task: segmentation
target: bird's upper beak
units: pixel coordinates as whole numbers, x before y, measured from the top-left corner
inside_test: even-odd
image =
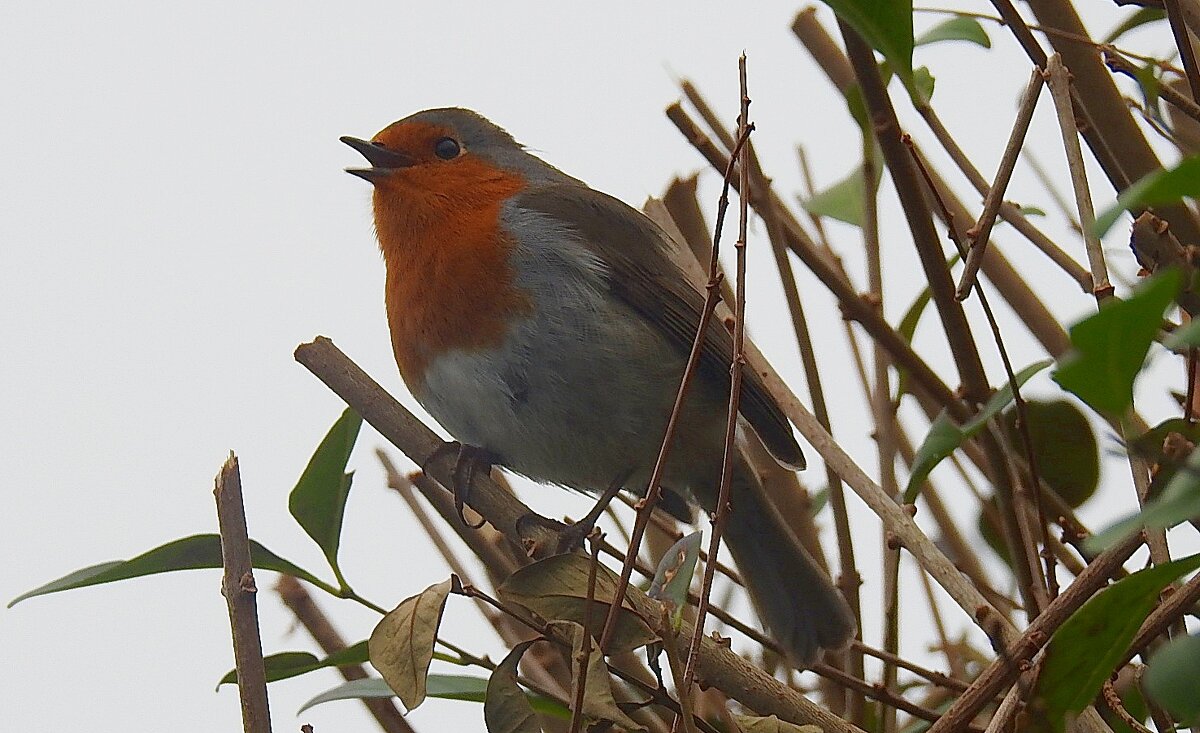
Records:
[[[413,158],[403,153],[389,149],[369,141],[343,135],[339,140],[353,148],[365,157],[372,166],[371,168],[347,168],[346,172],[373,183],[388,176],[397,169],[410,166],[415,162]]]

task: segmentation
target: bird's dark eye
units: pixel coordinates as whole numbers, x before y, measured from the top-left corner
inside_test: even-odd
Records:
[[[459,143],[453,139],[448,137],[444,137],[435,142],[434,151],[437,156],[444,160],[449,160],[457,157],[460,153],[461,149]]]

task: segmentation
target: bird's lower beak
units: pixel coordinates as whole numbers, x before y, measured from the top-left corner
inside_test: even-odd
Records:
[[[372,166],[371,168],[347,168],[346,172],[374,183],[388,176],[397,169],[411,166],[415,162],[413,158],[403,153],[386,148],[373,142],[343,135],[339,140],[353,148],[365,157]]]

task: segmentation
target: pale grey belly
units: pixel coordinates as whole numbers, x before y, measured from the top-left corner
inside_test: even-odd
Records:
[[[426,370],[424,388],[416,398],[457,440],[486,449],[499,457],[501,465],[534,479],[584,490],[601,490],[628,472],[627,488],[643,490],[659,448],[687,355],[659,335],[643,318],[622,309],[601,309],[528,320],[513,329],[501,348],[488,351],[455,351],[435,359]],[[702,382],[693,392],[666,483],[679,491],[690,487],[693,474],[705,476],[718,457],[724,422],[724,398]]]

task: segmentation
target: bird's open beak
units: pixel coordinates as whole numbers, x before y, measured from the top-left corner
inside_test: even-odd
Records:
[[[347,168],[346,172],[374,183],[391,174],[394,170],[410,166],[415,162],[413,158],[397,151],[391,150],[369,141],[343,135],[339,140],[353,148],[365,157],[372,166],[371,168]]]

